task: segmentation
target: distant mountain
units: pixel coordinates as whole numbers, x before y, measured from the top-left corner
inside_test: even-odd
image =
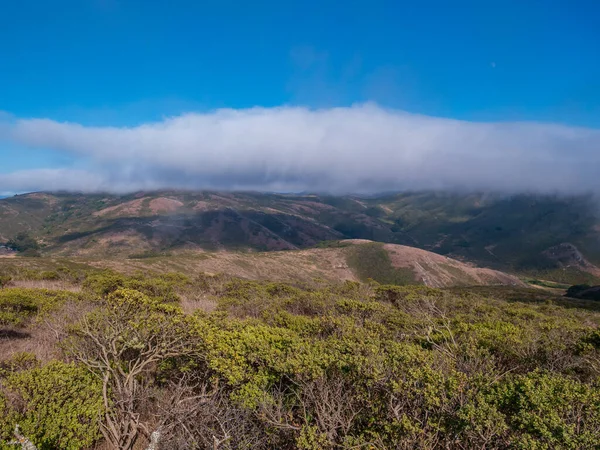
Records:
[[[128,255],[133,253],[176,251],[189,249],[280,250],[309,248],[325,241],[348,239],[364,239],[417,247],[462,260],[502,270],[517,271],[554,271],[577,270],[593,274],[600,261],[600,222],[596,214],[598,206],[591,196],[569,197],[521,195],[511,196],[425,192],[390,194],[370,197],[346,196],[264,194],[260,193],[160,191],[126,195],[47,193],[24,194],[0,200],[0,242],[26,230],[42,242],[43,253],[59,255]]]

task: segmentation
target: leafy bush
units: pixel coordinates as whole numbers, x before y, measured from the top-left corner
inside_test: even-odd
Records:
[[[499,384],[487,394],[489,399],[505,415],[507,423],[511,429],[517,431],[511,438],[511,444],[517,448],[572,449],[595,448],[600,434],[600,391],[597,386],[584,384],[571,378],[555,374],[535,371],[529,374],[513,377]]]
[[[566,292],[566,296],[569,297],[577,297],[577,293],[578,294],[591,288],[591,286],[587,284],[581,284],[577,285],[574,285],[569,287]]]
[[[2,288],[9,284],[12,279],[13,278],[9,275],[0,274],[0,288]]]
[[[570,297],[587,300],[600,301],[600,286],[596,286],[592,287],[584,284],[585,285],[579,285],[571,286],[567,291],[565,296]]]
[[[19,255],[25,257],[41,257],[41,253],[36,249],[28,248],[30,249],[28,249],[21,251]]]
[[[122,288],[132,289],[142,292],[151,297],[166,302],[175,302],[180,299],[176,292],[176,288],[180,288],[188,284],[190,281],[185,275],[169,273],[156,276],[149,276],[142,274],[138,274],[129,277],[110,271],[104,271],[99,273],[93,273],[88,275],[83,284],[84,288],[100,296],[106,296],[115,291]]]
[[[111,447],[126,450],[132,450],[138,441],[142,426],[141,419],[149,420],[140,414],[151,414],[149,410],[156,406],[152,400],[158,395],[153,388],[160,380],[161,364],[168,364],[170,358],[182,357],[193,352],[193,341],[187,331],[187,321],[178,308],[152,299],[137,290],[119,289],[104,298],[101,306],[86,316],[82,321],[72,328],[72,338],[66,345],[69,354],[92,373],[99,384],[98,389],[103,394],[99,402],[105,410],[101,431]]]
[[[41,450],[77,450],[90,447],[100,436],[98,420],[103,410],[101,399],[101,386],[99,381],[81,366],[55,361],[43,367],[10,373],[1,382],[3,400],[0,399],[0,433],[6,441],[10,441],[15,424],[19,424],[23,433]]]
[[[55,309],[68,300],[75,300],[80,299],[78,295],[70,292],[41,289],[5,288],[0,291],[0,325],[21,325],[25,320],[38,314],[43,314]]]

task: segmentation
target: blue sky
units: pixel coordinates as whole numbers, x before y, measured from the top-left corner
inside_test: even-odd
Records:
[[[100,164],[114,178],[113,162],[103,160],[101,150],[91,154],[85,141],[79,149],[64,141],[75,141],[71,133],[57,143],[56,136],[14,137],[14,122],[38,119],[79,124],[86,129],[93,127],[141,127],[186,113],[207,114],[224,107],[243,112],[250,108],[302,107],[328,110],[371,102],[386,110],[476,123],[541,122],[590,129],[600,129],[600,3],[595,1],[377,1],[223,1],[93,0],[22,0],[2,4],[0,35],[0,173],[47,169],[90,170]],[[0,191],[27,187],[5,179]],[[136,142],[136,157],[142,158],[149,150]],[[157,172],[150,157],[148,174]]]

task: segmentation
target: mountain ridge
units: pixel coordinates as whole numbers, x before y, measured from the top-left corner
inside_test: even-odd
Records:
[[[594,274],[600,261],[600,222],[596,214],[597,205],[591,196],[566,197],[526,195],[504,196],[486,193],[466,194],[435,192],[409,192],[374,196],[303,194],[279,194],[250,192],[184,191],[164,190],[123,195],[53,193],[43,192],[24,194],[0,200],[0,243],[21,231],[27,231],[41,242],[43,254],[69,256],[120,255],[194,250],[203,251],[271,251],[307,249],[328,241],[359,239],[416,247],[466,262],[509,272],[546,271],[576,271]],[[553,255],[552,250],[566,245],[581,256],[580,260]]]

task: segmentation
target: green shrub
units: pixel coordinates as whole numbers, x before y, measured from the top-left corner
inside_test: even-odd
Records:
[[[30,369],[34,368],[39,366],[39,362],[37,358],[34,354],[27,352],[19,352],[13,354],[10,358],[6,360],[0,361],[0,378],[4,377],[14,372]]]
[[[104,296],[109,294],[124,286],[125,282],[125,278],[123,275],[110,271],[102,271],[104,272],[89,274],[86,278],[83,284],[84,289],[86,289],[100,296]]]
[[[98,381],[103,382],[110,397],[103,406],[116,424],[137,416],[150,428],[160,420],[174,420],[170,407],[187,395],[206,401],[206,409],[183,409],[175,422],[191,430],[188,436],[165,434],[164,448],[194,448],[204,437],[226,432],[248,440],[250,447],[259,449],[280,448],[328,449],[343,448],[422,448],[577,449],[594,448],[600,429],[600,313],[582,301],[565,300],[537,290],[512,287],[436,289],[425,286],[374,285],[346,282],[314,289],[281,283],[242,280],[224,276],[201,276],[194,280],[177,274],[127,276],[107,271],[87,275],[84,294],[97,307],[81,322],[69,328],[72,336],[62,344],[67,356],[83,363],[98,376],[89,380],[89,388],[96,390]],[[27,353],[0,363],[2,427],[6,437],[17,419],[43,448],[74,448],[99,436],[88,415],[71,415],[67,412],[81,407],[79,393],[61,394],[71,388],[59,377],[78,367],[62,363],[52,370]],[[6,289],[0,290],[0,310],[9,324],[26,324],[26,319],[57,308],[74,294],[40,290]],[[208,295],[218,303],[217,312],[186,314],[174,303],[179,292]],[[54,373],[54,408],[47,407],[31,380],[50,376]],[[66,429],[74,429],[67,443],[50,418]],[[127,403],[131,392],[145,392],[143,398]],[[13,380],[23,376],[24,386]],[[88,383],[82,374],[74,379]]]
[[[79,366],[60,362],[52,362],[46,366],[12,373],[2,380],[2,391],[4,395],[4,401],[0,403],[2,414],[0,420],[2,436],[7,441],[12,439],[12,433],[15,424],[19,424],[23,433],[41,450],[77,450],[91,447],[100,437],[98,420],[102,413],[101,390],[100,382],[86,370]]]
[[[175,273],[169,273],[156,276],[149,276],[142,274],[137,274],[134,276],[126,276],[110,271],[104,271],[99,273],[95,273],[88,275],[83,284],[85,289],[94,293],[99,296],[106,296],[115,291],[122,288],[133,289],[165,302],[175,302],[179,301],[179,297],[175,290],[190,283],[189,278],[184,275]]]
[[[2,288],[6,286],[11,282],[12,278],[10,275],[0,275],[0,288]]]
[[[41,257],[41,253],[36,249],[29,248],[29,249],[24,250],[19,253],[19,256],[26,257]]]
[[[26,320],[38,314],[43,314],[57,308],[68,300],[75,300],[80,299],[78,295],[70,292],[41,289],[5,288],[0,291],[0,325],[20,325]]]
[[[600,434],[600,391],[597,386],[591,386],[561,375],[535,371],[529,374],[513,377],[500,384],[488,394],[490,400],[504,414],[512,432],[511,443],[515,448],[530,449],[530,448],[553,449],[557,448],[570,449],[596,448]]]
[[[566,296],[569,297],[575,297],[580,293],[586,290],[591,288],[591,286],[587,284],[581,284],[577,285],[574,285],[569,287],[566,292]]]

